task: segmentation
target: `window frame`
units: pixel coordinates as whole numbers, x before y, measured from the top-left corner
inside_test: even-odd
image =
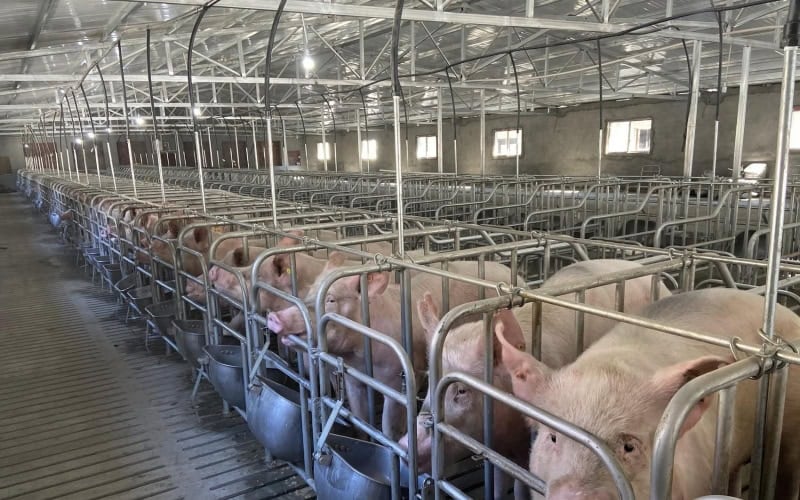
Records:
[[[327,141],[321,141],[316,143],[317,145],[317,161],[322,162],[329,161],[333,161],[333,155],[331,146],[331,143]],[[325,154],[323,155],[328,158],[322,157],[321,159],[320,154],[320,146],[324,144],[327,146],[323,148]]]
[[[361,148],[360,152],[362,161],[377,161],[378,157],[378,146],[377,139],[373,138],[368,139],[362,139],[361,144]],[[374,150],[374,158],[369,156],[369,142],[374,142],[375,145]],[[367,143],[367,147],[365,149],[365,143]]]
[[[644,156],[649,156],[653,154],[655,134],[654,120],[652,116],[643,116],[627,119],[622,119],[606,120],[604,125],[603,136],[603,152],[604,156],[617,157],[633,157],[640,158]],[[622,152],[608,152],[608,142],[611,123],[629,123],[637,121],[643,121],[648,119],[650,122],[650,142],[648,151]]]
[[[505,160],[518,158],[523,158],[524,156],[523,140],[524,136],[524,127],[520,126],[519,128],[511,127],[492,129],[491,152],[492,159],[501,160]],[[495,146],[498,132],[508,132],[517,130],[519,134],[518,154],[508,155],[501,155],[495,154]]]
[[[415,155],[417,160],[434,160],[438,159],[438,139],[437,135],[433,134],[434,135],[427,134],[429,135],[420,135],[416,136],[416,144]],[[419,142],[421,139],[426,140],[426,151],[427,149],[427,139],[431,139],[430,138],[434,139],[434,145],[433,156],[419,156]]]
[[[800,127],[800,120],[795,120],[795,113],[798,113],[798,116],[800,116],[800,106],[794,106],[792,110],[792,117],[791,121],[792,123],[792,127],[790,127],[789,148],[790,152],[800,153],[800,144],[794,145],[797,147],[793,147],[792,140],[791,128],[794,128],[795,126]],[[798,136],[800,136],[800,128],[798,128]]]

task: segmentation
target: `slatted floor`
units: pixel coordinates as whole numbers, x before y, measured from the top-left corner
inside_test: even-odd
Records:
[[[207,383],[202,386],[196,406],[189,401],[192,382],[188,367],[176,354],[165,356],[161,344],[145,351],[142,325],[123,323],[113,299],[76,268],[73,257],[58,241],[54,231],[21,195],[0,193],[0,499],[132,499],[313,498],[313,491],[284,464],[279,462],[265,463],[260,446],[253,440],[244,421],[235,413],[223,416],[221,401]]]

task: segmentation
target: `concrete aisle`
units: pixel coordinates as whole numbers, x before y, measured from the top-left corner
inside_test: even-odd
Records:
[[[223,416],[221,401],[205,381],[196,408],[190,403],[191,379],[188,366],[174,353],[167,357],[161,344],[146,352],[142,325],[123,325],[111,295],[94,284],[74,265],[74,255],[58,242],[55,232],[20,194],[1,194],[0,203],[0,499],[80,499],[111,498],[120,499],[313,498],[313,492],[284,463],[265,463],[262,452],[239,415]]]

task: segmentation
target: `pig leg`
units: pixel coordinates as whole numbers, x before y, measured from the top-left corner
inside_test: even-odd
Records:
[[[384,396],[384,404],[382,416],[382,430],[391,440],[396,441],[406,433],[406,407],[394,400]]]
[[[345,389],[350,409],[353,415],[368,423],[367,390],[366,385],[358,381],[352,377],[345,375]]]
[[[233,317],[229,323],[229,326],[240,333],[244,331],[245,322],[243,313],[239,312],[236,316]]]

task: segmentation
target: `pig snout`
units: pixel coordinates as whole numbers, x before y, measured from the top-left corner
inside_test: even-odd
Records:
[[[574,480],[558,480],[548,487],[547,499],[552,500],[617,500],[617,495],[613,492],[605,488],[597,489],[583,485]]]
[[[420,473],[424,472],[431,473],[431,433],[417,424],[417,468]],[[405,450],[408,451],[408,433],[399,439],[398,445]]]
[[[209,280],[213,282],[216,282],[218,278],[218,266],[214,266],[209,269],[208,274]]]
[[[275,333],[278,334],[284,333],[284,326],[283,322],[277,313],[273,312],[270,312],[267,319],[267,325],[270,330]]]

